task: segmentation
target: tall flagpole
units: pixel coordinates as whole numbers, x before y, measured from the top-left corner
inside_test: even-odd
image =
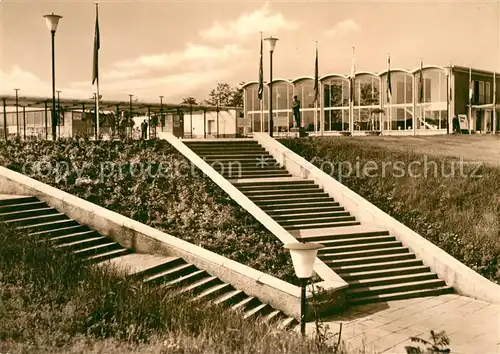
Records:
[[[472,120],[472,98],[473,94],[472,75],[472,71],[470,66],[469,73],[469,100],[468,119],[468,126],[469,134],[473,133],[472,132],[472,126],[471,128]]]
[[[314,126],[315,134],[317,134],[319,129],[317,129],[318,124],[317,119],[317,106],[318,96],[319,87],[315,87],[318,91],[315,91],[315,102],[314,100],[315,105],[314,110],[315,108],[314,121]],[[317,41],[315,42],[316,46],[316,53],[315,72],[315,85],[319,85],[318,81],[317,83],[316,81],[318,73],[317,74],[318,66],[317,68],[318,62],[318,43]]]
[[[492,130],[492,134],[495,134],[496,132],[496,118],[497,120],[496,113],[496,73],[494,70],[493,75],[493,102],[492,100],[493,106],[493,111],[492,116],[493,114]]]
[[[351,91],[350,93],[351,97],[350,102],[349,127],[351,134],[352,136],[354,132],[354,111],[355,89],[355,71],[356,73],[355,64],[355,48],[353,44],[352,51],[352,58],[351,87]]]
[[[96,87],[96,135],[96,140],[98,140],[100,135],[99,106],[100,95],[99,90],[99,79],[98,68],[97,66]],[[98,25],[98,2],[95,3],[96,7],[96,29],[97,33],[95,34],[97,37],[97,48],[93,49],[97,52],[93,54],[97,56],[98,56],[98,52],[100,45],[100,35]],[[97,62],[97,63],[94,64],[98,66],[98,58],[96,58]]]

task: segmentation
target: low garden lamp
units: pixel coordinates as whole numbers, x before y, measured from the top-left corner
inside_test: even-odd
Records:
[[[322,244],[316,243],[303,243],[297,242],[295,243],[286,244],[285,247],[290,250],[292,261],[296,275],[301,281],[301,320],[300,318],[301,332],[302,336],[305,336],[306,312],[306,288],[308,280],[312,277],[314,264],[318,250],[324,247]]]

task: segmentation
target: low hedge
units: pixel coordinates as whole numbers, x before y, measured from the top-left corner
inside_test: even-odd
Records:
[[[158,140],[140,141],[129,140],[121,141],[91,141],[83,139],[62,139],[54,143],[49,141],[24,142],[17,140],[0,143],[0,164],[79,197],[195,244],[239,262],[292,283],[298,284],[289,254],[280,241],[237,204],[222,190],[201,172],[195,168],[167,142]],[[139,172],[143,165],[143,173]]]
[[[305,158],[387,213],[412,229],[482,275],[495,282],[500,283],[500,169],[495,167],[481,166],[478,170],[475,164],[464,164],[458,159],[447,157],[433,156],[393,150],[368,144],[361,138],[324,137],[320,138],[294,139],[280,140],[284,145]],[[373,172],[363,173],[363,168],[370,169]],[[349,165],[353,172],[348,176]]]

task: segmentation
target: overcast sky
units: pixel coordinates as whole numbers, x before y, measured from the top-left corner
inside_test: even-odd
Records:
[[[116,1],[100,1],[99,16],[101,39],[100,62],[100,89],[103,99],[122,99],[128,102],[128,93],[135,94],[140,101],[156,101],[159,95],[165,96],[164,101],[176,103],[186,96],[193,96],[200,100],[206,98],[209,90],[215,87],[218,81],[235,85],[239,82],[258,80],[259,32],[279,38],[274,55],[273,77],[278,78],[293,78],[313,75],[315,40],[319,48],[319,74],[339,73],[348,74],[351,68],[352,46],[356,47],[356,66],[358,71],[384,71],[387,65],[387,54],[391,53],[391,68],[416,69],[421,63],[446,66],[451,60],[453,64],[500,71],[500,1],[470,1],[424,2],[415,0],[345,2],[239,1]],[[56,81],[62,97],[90,98],[95,89],[91,84],[95,9],[94,1],[30,1],[0,0],[1,94],[14,94],[13,88],[21,88],[20,95],[51,95],[50,35],[42,15],[53,12],[62,16],[56,35]],[[264,69],[266,80],[269,72],[268,55],[265,51]]]

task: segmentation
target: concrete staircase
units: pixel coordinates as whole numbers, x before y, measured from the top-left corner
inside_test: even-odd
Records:
[[[255,140],[229,141],[216,141],[186,142],[186,145],[227,178],[244,194],[279,224],[293,235],[305,242],[320,242],[326,246],[317,255],[349,284],[347,295],[350,305],[437,295],[453,292],[453,288],[448,286],[406,247],[387,231],[367,228],[312,181],[292,176]],[[242,166],[237,172],[228,173],[230,166]]]
[[[111,264],[125,271],[128,275],[152,285],[169,287],[183,293],[189,293],[197,300],[210,301],[242,312],[245,319],[251,319],[259,317],[284,329],[294,328],[298,323],[295,319],[287,316],[280,311],[254,297],[250,296],[191,264],[187,263],[180,257],[167,257],[145,254],[137,254],[84,225],[78,223],[35,197],[17,197],[10,199],[0,199],[0,221],[11,225],[32,235],[40,238],[40,242],[52,242],[57,247],[68,252],[72,252],[86,261],[99,264]]]

